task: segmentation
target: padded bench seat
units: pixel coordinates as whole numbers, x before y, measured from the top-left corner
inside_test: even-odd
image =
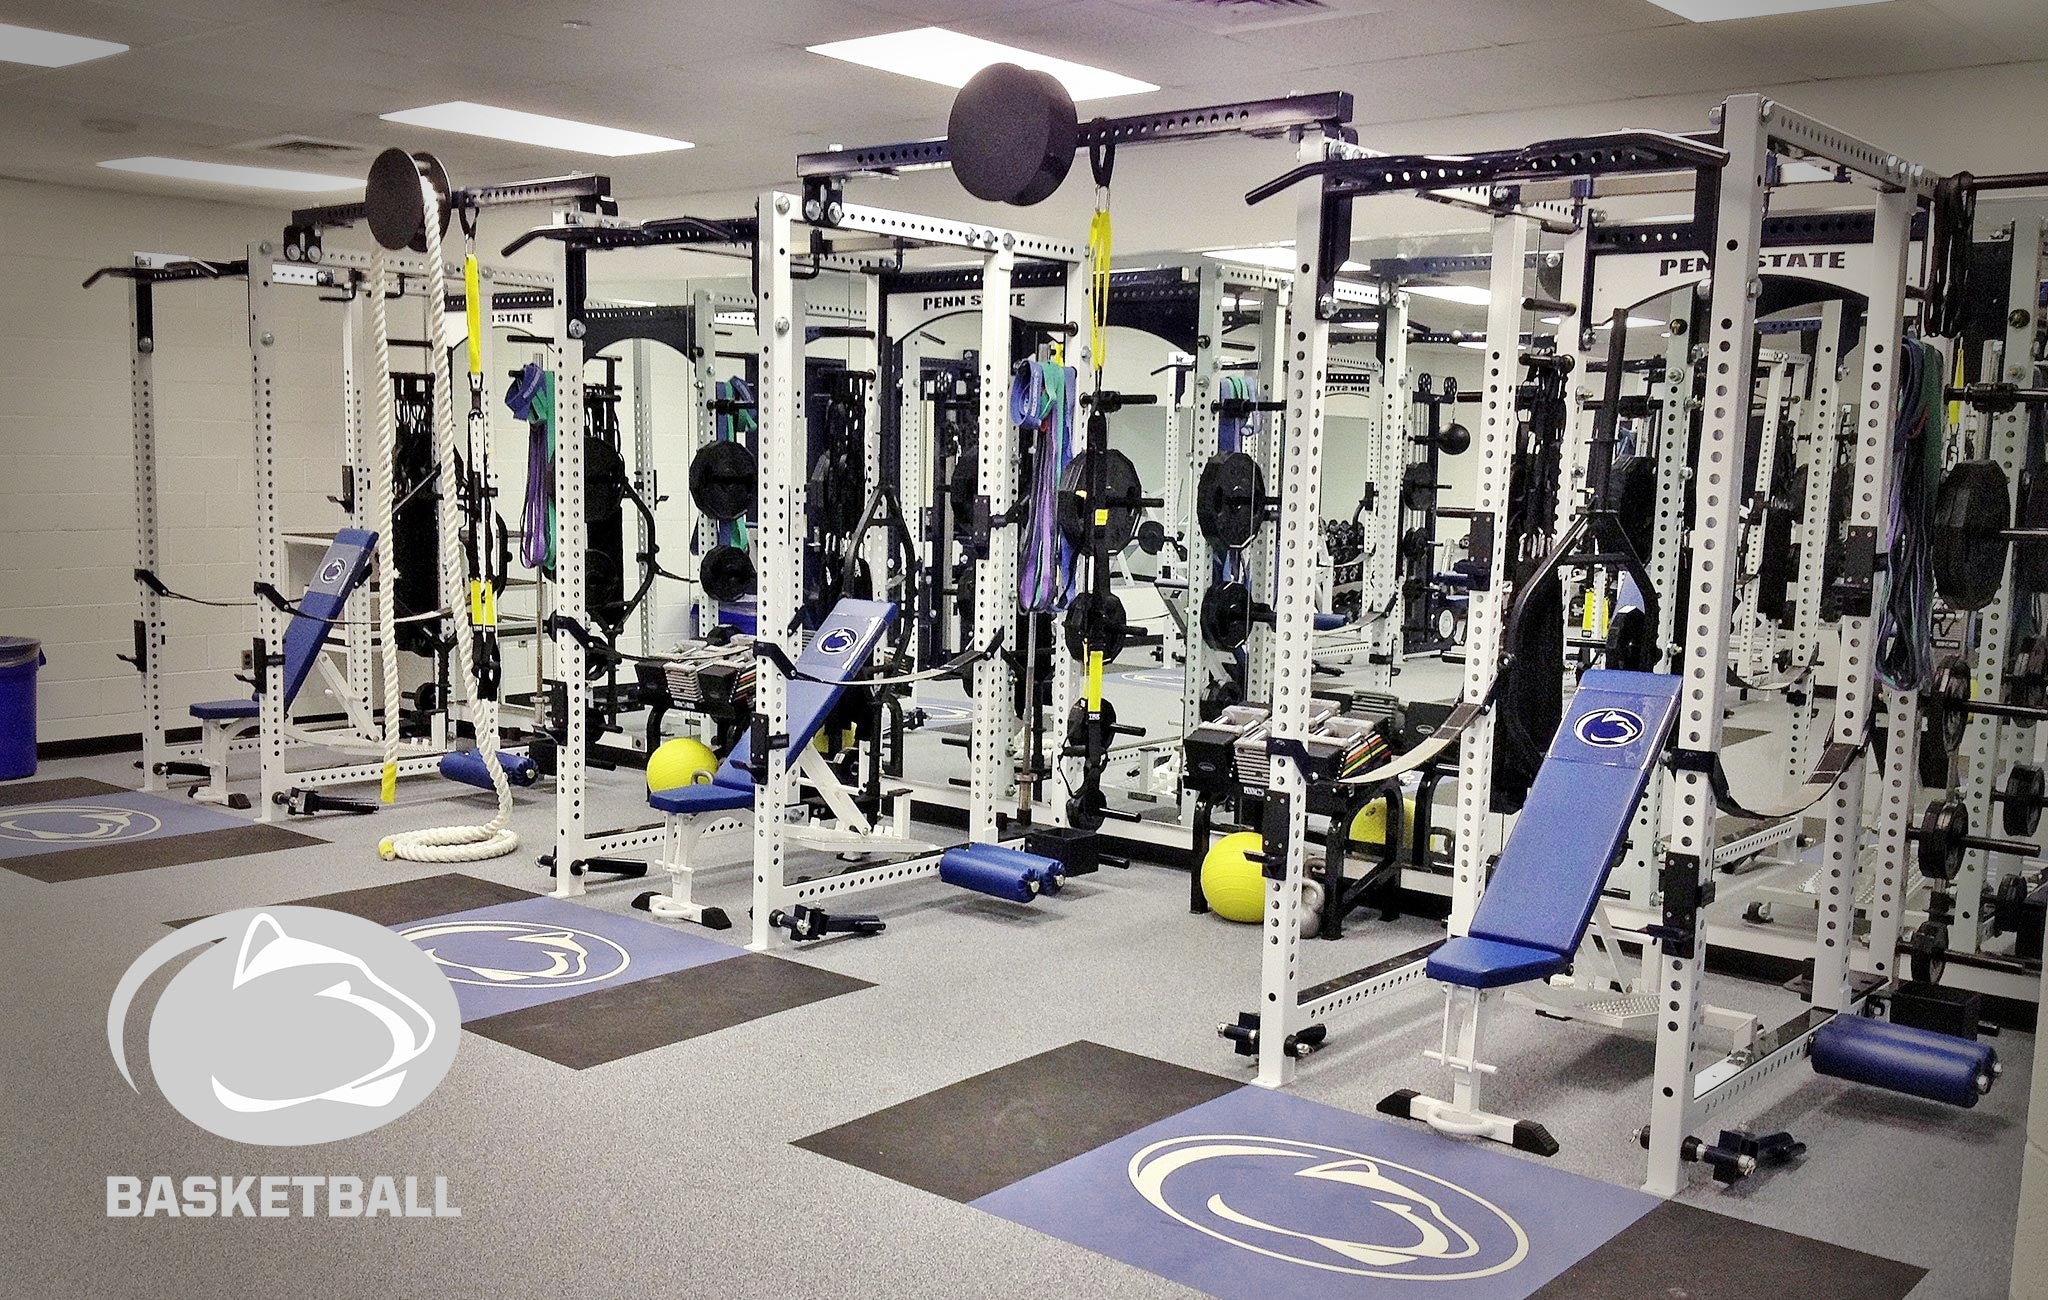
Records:
[[[1585,676],[1539,770],[1465,935],[1449,940],[1429,958],[1425,970],[1432,979],[1484,990],[1539,979],[1563,971],[1579,948],[1614,860],[1619,855],[1676,713],[1679,680],[1675,676],[1596,669]]]
[[[193,718],[203,720],[228,720],[259,717],[261,704],[255,699],[227,699],[214,701],[194,703],[188,710]]]
[[[755,791],[750,779],[741,774],[745,783],[738,785],[727,783],[728,772],[722,768],[712,782],[695,784],[649,793],[649,805],[667,814],[686,815],[751,807],[754,803]]]
[[[843,682],[864,670],[899,609],[893,602],[841,598],[794,665],[799,675],[786,682],[790,755],[796,755],[813,742],[847,689]],[[665,814],[682,816],[752,807],[756,793],[751,774],[751,732],[745,732],[717,769],[711,781],[648,794],[649,806]]]
[[[1468,987],[1486,989],[1545,979],[1564,970],[1569,957],[1548,950],[1531,948],[1520,944],[1471,936],[1450,938],[1431,954],[1426,963],[1426,973],[1432,979]]]

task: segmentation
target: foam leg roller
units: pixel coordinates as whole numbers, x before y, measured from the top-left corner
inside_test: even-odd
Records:
[[[1031,867],[974,855],[955,848],[941,855],[939,878],[948,884],[1020,903],[1031,903],[1042,888],[1039,873]]]
[[[1810,1058],[1817,1073],[1967,1108],[1975,1105],[1997,1075],[1996,1054],[1989,1047],[1944,1035],[1849,1015],[1838,1016],[1816,1033]]]
[[[1041,891],[1046,894],[1058,894],[1064,882],[1064,868],[1057,859],[1047,856],[995,845],[973,844],[952,851],[999,869],[1017,869],[1035,875]]]
[[[439,772],[444,778],[490,791],[493,786],[481,752],[474,748],[446,753],[439,762]],[[510,784],[531,787],[539,778],[538,768],[529,758],[500,751],[497,758]]]

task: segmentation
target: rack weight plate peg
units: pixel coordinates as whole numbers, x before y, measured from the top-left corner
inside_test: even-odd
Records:
[[[688,485],[692,499],[705,514],[721,522],[739,519],[753,510],[757,500],[757,459],[744,443],[731,440],[709,442],[692,457],[688,472]]]
[[[1125,608],[1120,598],[1112,592],[1099,597],[1093,592],[1084,592],[1074,597],[1064,618],[1063,631],[1066,648],[1074,660],[1085,663],[1090,647],[1102,651],[1105,662],[1114,662],[1128,643],[1129,625]]]

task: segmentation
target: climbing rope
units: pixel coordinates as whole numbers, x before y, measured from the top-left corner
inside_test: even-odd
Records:
[[[467,604],[451,597],[467,585],[458,513],[451,491],[438,509],[438,557],[441,590],[450,595],[457,682],[471,701],[477,746],[496,798],[496,813],[487,823],[410,831],[386,838],[378,847],[382,858],[432,863],[479,861],[511,854],[518,848],[518,837],[509,827],[512,805],[510,786],[498,756],[499,707],[494,693],[479,689],[471,615],[492,617],[479,596]],[[446,331],[446,299],[437,279],[443,260],[441,225],[435,218],[440,200],[428,181],[422,177],[428,266],[435,281],[428,295],[429,337],[438,357]],[[451,485],[457,481],[455,458],[456,427],[452,383],[435,383],[434,446],[441,483]],[[467,295],[472,373],[480,371],[481,295],[473,287]],[[390,747],[396,738],[394,694],[386,693],[387,789],[396,777]],[[381,309],[374,316],[380,358],[389,356]],[[395,644],[386,636],[387,686],[395,673]],[[379,370],[384,393],[389,394],[391,383],[388,365]],[[383,432],[388,443],[392,437],[388,423]],[[381,303],[381,286],[374,298]]]

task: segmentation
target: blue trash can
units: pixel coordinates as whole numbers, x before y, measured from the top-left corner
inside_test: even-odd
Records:
[[[32,777],[37,769],[36,679],[39,667],[45,662],[38,639],[19,637],[0,637],[0,781]]]

